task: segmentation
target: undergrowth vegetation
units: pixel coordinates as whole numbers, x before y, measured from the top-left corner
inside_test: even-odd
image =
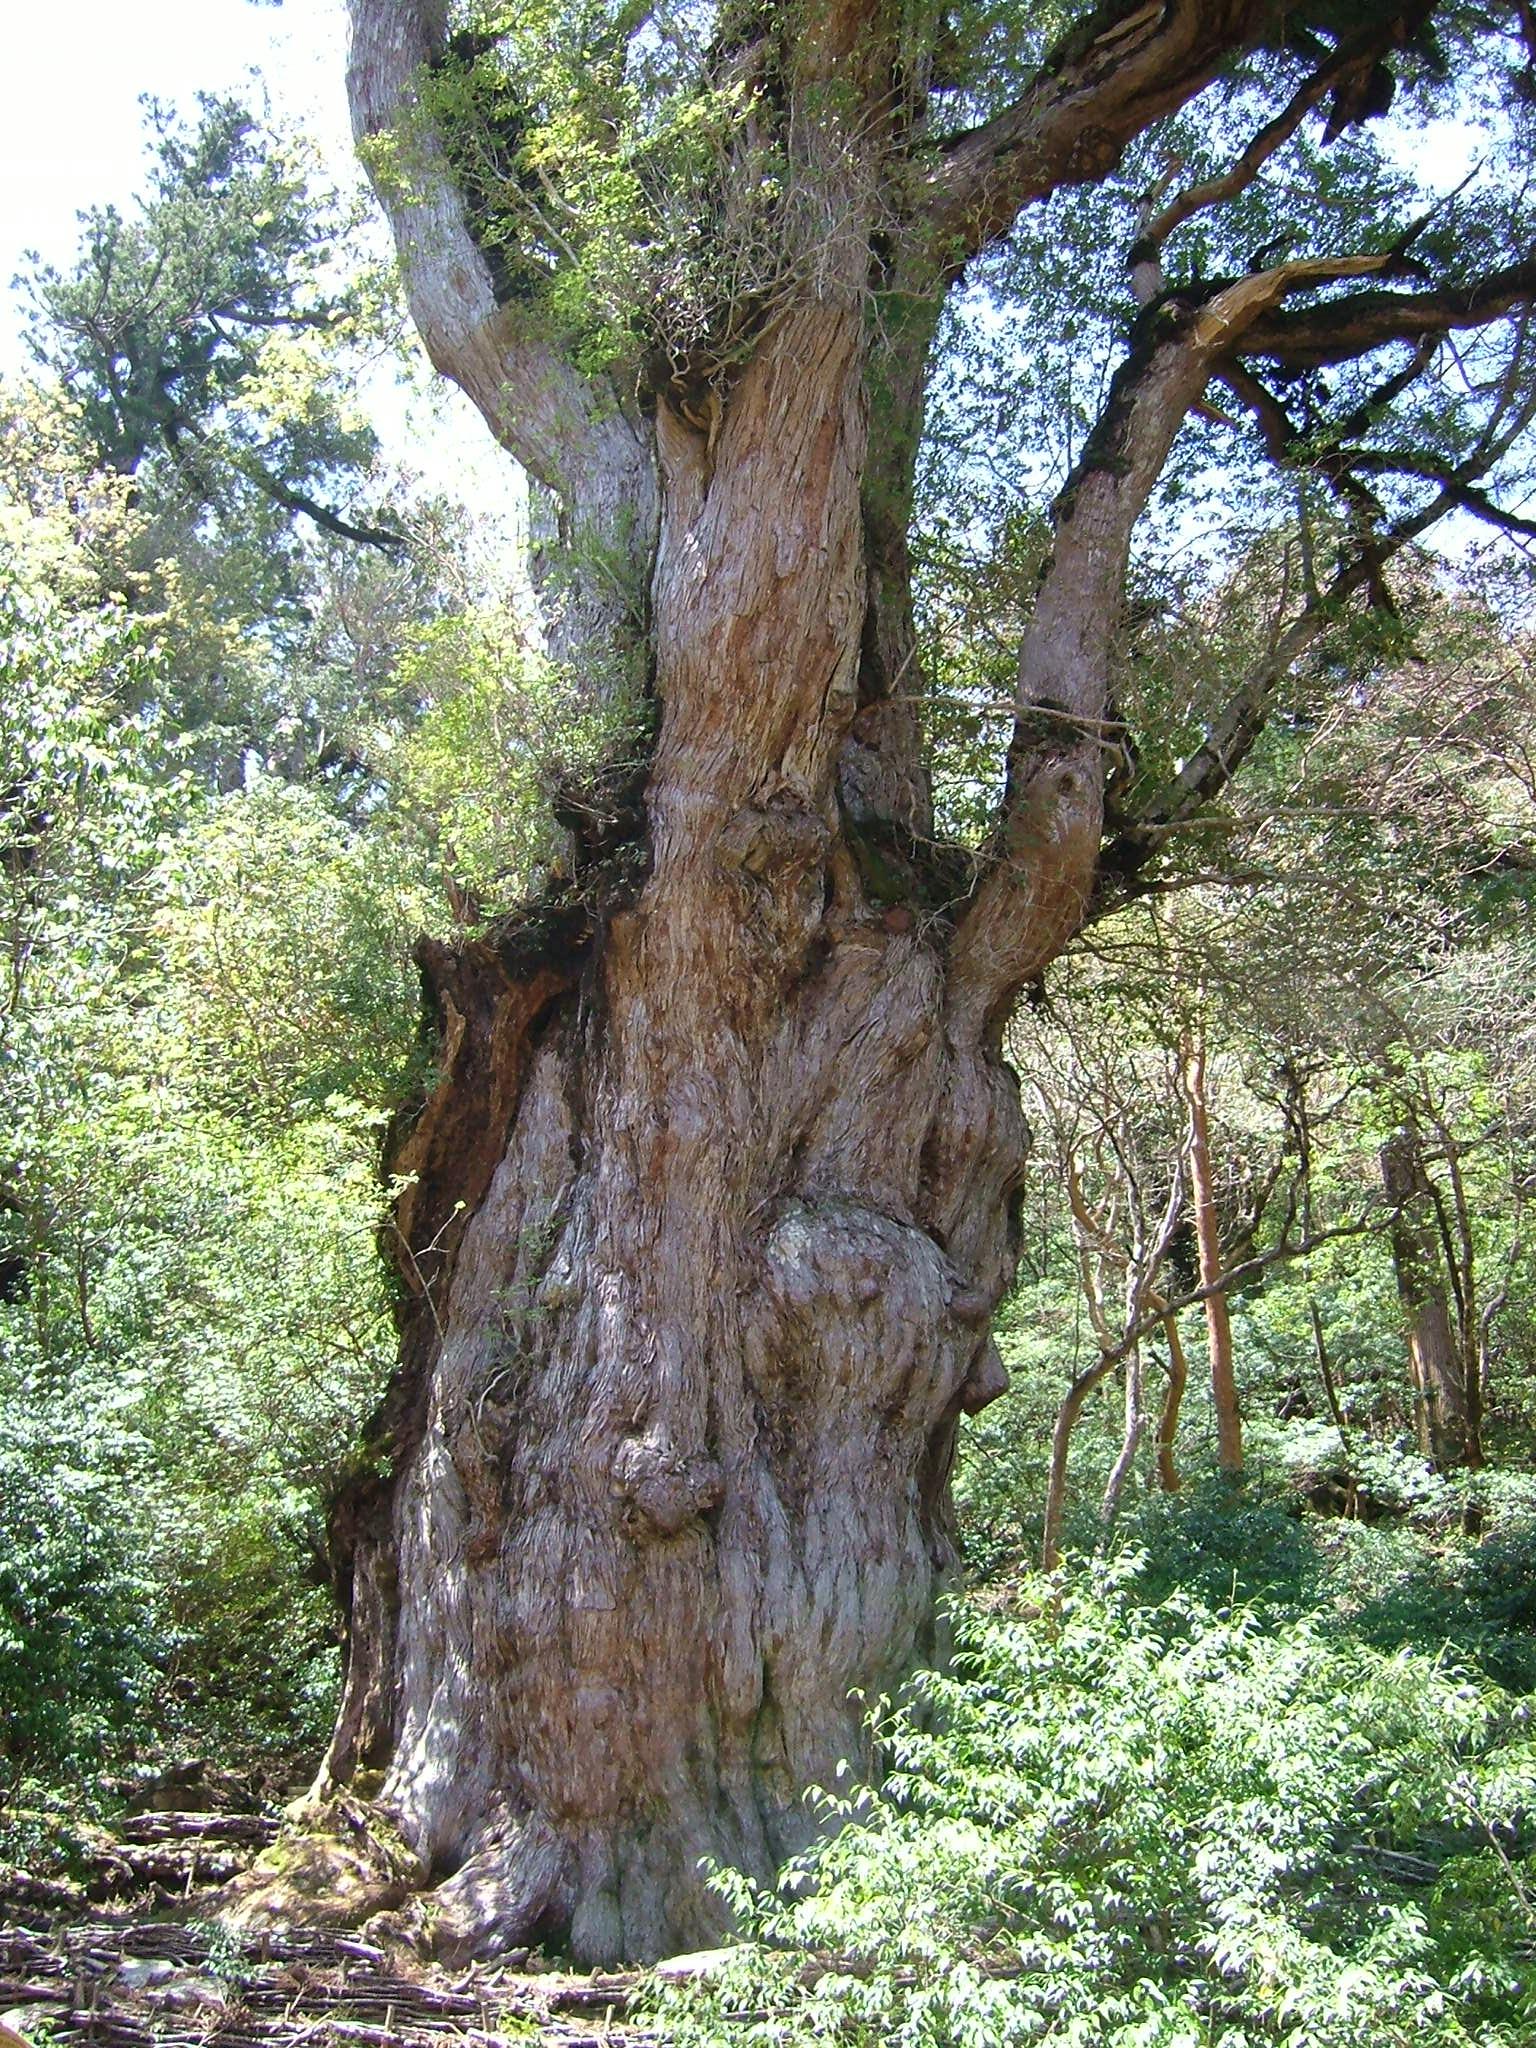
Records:
[[[1536,1765],[1529,1704],[1440,1651],[1359,1641],[1323,1616],[1149,1588],[1158,1568],[1144,1550],[1013,1586],[1005,1612],[959,1611],[953,1668],[918,1680],[911,1700],[883,1719],[890,1772],[880,1792],[827,1800],[840,1831],[791,1866],[774,1894],[721,1879],[751,1936],[707,1985],[663,1989],[656,2005],[664,2036],[688,2048],[722,2040],[911,2044],[911,2048],[994,2048],[1046,2040],[1084,2048],[1237,2048],[1263,2040],[1308,2048],[1386,2048],[1398,2042],[1521,2044],[1536,2021],[1536,1909],[1522,1873]]]

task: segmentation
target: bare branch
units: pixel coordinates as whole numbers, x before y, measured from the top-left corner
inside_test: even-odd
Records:
[[[338,537],[388,553],[408,546],[408,537],[398,531],[350,521],[293,484],[287,483],[264,467],[253,455],[235,449],[225,457],[266,497],[285,511],[301,514],[319,528]],[[161,424],[161,437],[174,464],[190,479],[205,498],[215,497],[217,489],[212,473],[201,465],[186,445],[188,439],[205,445],[209,437],[193,421],[168,419]]]
[[[1243,192],[1252,183],[1267,162],[1295,135],[1305,118],[1331,93],[1336,95],[1336,106],[1371,76],[1385,53],[1401,41],[1401,16],[1389,15],[1387,19],[1340,43],[1298,89],[1284,109],[1261,128],[1239,158],[1225,172],[1184,190],[1148,223],[1141,236],[1141,247],[1156,251],[1176,229],[1193,216]]]
[[[1418,293],[1374,291],[1351,294],[1299,312],[1278,309],[1252,324],[1238,352],[1245,358],[1260,357],[1293,370],[1324,367],[1349,361],[1394,342],[1409,341],[1485,326],[1536,299],[1536,250],[1519,261],[1468,285],[1445,285]]]
[[[408,546],[407,536],[397,531],[354,522],[333,511],[301,490],[284,483],[254,462],[242,461],[239,466],[261,492],[284,510],[301,514],[319,528],[338,537],[386,551]]]
[[[1279,685],[1346,604],[1379,573],[1381,564],[1433,521],[1425,515],[1377,544],[1369,557],[1358,551],[1302,610],[1249,673],[1209,729],[1204,740],[1183,763],[1168,786],[1104,848],[1098,914],[1139,892],[1133,880],[1167,837],[1189,823],[1197,811],[1224,788],[1263,732]],[[1450,508],[1448,500],[1437,500],[1434,518]]]
[[[1185,188],[1145,226],[1140,241],[1154,250],[1160,248],[1177,228],[1196,214],[1239,194],[1251,184],[1266,162],[1296,133],[1307,114],[1319,104],[1346,66],[1341,52],[1304,82],[1285,109],[1262,128],[1237,161],[1227,171],[1200,184]]]
[[[1159,1326],[1165,1317],[1204,1303],[1214,1296],[1241,1290],[1276,1267],[1305,1256],[1329,1243],[1370,1234],[1390,1219],[1391,1211],[1383,1205],[1367,1211],[1346,1223],[1319,1228],[1294,1241],[1283,1241],[1226,1269],[1204,1285],[1168,1298],[1165,1303],[1142,1316],[1127,1332],[1106,1363],[1112,1368]]]

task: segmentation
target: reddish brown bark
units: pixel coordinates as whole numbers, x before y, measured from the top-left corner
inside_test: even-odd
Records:
[[[1123,382],[1115,431],[1072,482],[1021,670],[1021,723],[999,843],[969,904],[932,900],[935,876],[912,847],[913,915],[869,896],[860,837],[900,829],[923,788],[910,721],[878,721],[883,584],[870,573],[868,342],[857,291],[780,314],[707,435],[662,404],[655,418],[661,505],[650,628],[661,722],[645,793],[643,882],[558,927],[436,962],[445,1075],[401,1158],[419,1174],[402,1219],[404,1273],[416,1290],[391,1481],[359,1512],[347,1696],[321,1792],[375,1760],[385,1773],[375,1802],[435,1888],[410,1924],[460,1953],[554,1933],[587,1961],[657,1953],[717,1936],[723,1914],[700,1872],[710,1860],[768,1874],[813,1827],[804,1790],[870,1760],[863,1708],[936,1650],[935,1596],[953,1562],[947,1486],[957,1422],[1007,1385],[987,1324],[1015,1261],[1009,1202],[1026,1150],[1016,1082],[1000,1059],[1000,1024],[1020,984],[1059,951],[1085,912],[1097,854],[1103,778],[1097,739],[1031,718],[1042,700],[1102,720],[1110,624],[1132,523],[1204,371],[1200,342],[1179,329]],[[365,1902],[391,1903],[401,1880],[392,1861]]]
[[[866,1752],[862,1702],[896,1686],[916,1654],[934,1652],[934,1594],[953,1557],[945,1486],[957,1419],[1006,1385],[986,1324],[1013,1266],[1006,1194],[1023,1161],[1023,1119],[994,1044],[950,1015],[941,932],[866,899],[837,786],[857,711],[865,615],[863,472],[867,430],[860,314],[854,302],[786,317],[744,373],[713,449],[680,419],[658,417],[664,509],[654,586],[660,732],[646,794],[649,873],[637,895],[523,965],[511,938],[434,961],[445,1074],[399,1158],[417,1177],[400,1218],[422,1379],[384,1529],[358,1553],[351,1672],[326,1785],[377,1758],[387,1769],[378,1802],[437,1884],[431,1917],[438,1944],[472,1949],[557,1930],[587,1959],[654,1952],[711,1938],[721,1911],[699,1875],[705,1857],[765,1872],[803,1843],[812,1822],[802,1794]]]

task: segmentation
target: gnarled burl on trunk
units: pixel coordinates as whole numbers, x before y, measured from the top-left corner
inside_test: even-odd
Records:
[[[925,390],[946,295],[971,262],[1056,189],[1107,178],[1127,143],[1239,68],[1272,24],[1269,0],[1138,0],[1095,7],[978,126],[986,80],[955,89],[963,42],[940,9],[864,1],[572,9],[562,23],[589,118],[568,132],[618,172],[637,163],[633,261],[676,232],[694,313],[678,332],[663,293],[596,331],[570,312],[597,226],[523,140],[549,111],[515,19],[469,35],[440,0],[353,0],[352,105],[426,346],[546,494],[557,535],[546,585],[552,653],[599,691],[617,677],[650,699],[655,728],[622,859],[609,844],[523,917],[459,946],[421,949],[439,1035],[437,1083],[396,1149],[404,1359],[387,1409],[386,1470],[337,1509],[351,1617],[346,1691],[310,1822],[230,1899],[237,1918],[397,1910],[422,1936],[467,1954],[548,1936],[587,1962],[646,1957],[711,1940],[724,1924],[709,1862],[768,1876],[815,1826],[805,1791],[871,1765],[865,1707],[936,1652],[936,1596],[955,1559],[947,1489],[958,1420],[1006,1388],[989,1320],[1015,1269],[1011,1208],[1027,1140],[1000,1034],[1011,1004],[1078,930],[1104,872],[1129,885],[1255,740],[1275,686],[1363,571],[1298,613],[1211,743],[1102,856],[1109,669],[1132,532],[1186,414],[1225,367],[1342,356],[1497,318],[1527,290],[1512,270],[1475,297],[1383,290],[1396,256],[1313,259],[1146,297],[1102,416],[1053,508],[1054,540],[1019,653],[1016,713],[991,837],[965,857],[933,843],[908,545]],[[1306,65],[1279,53],[1247,80],[1279,95],[1280,129],[1218,189],[1194,186],[1131,251],[1142,283],[1179,222],[1238,194],[1304,117],[1395,44],[1387,21]],[[693,100],[712,147],[670,159],[624,128],[625,90]],[[433,81],[472,85],[488,66],[496,131],[479,154],[459,148]]]

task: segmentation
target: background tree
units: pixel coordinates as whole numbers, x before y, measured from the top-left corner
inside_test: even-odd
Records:
[[[228,526],[250,518],[264,505],[376,547],[399,545],[398,533],[353,522],[315,493],[352,481],[372,458],[373,432],[346,401],[335,351],[325,363],[306,342],[355,330],[365,285],[339,283],[336,248],[348,225],[336,201],[312,183],[297,149],[266,134],[238,101],[204,96],[195,128],[151,102],[147,110],[155,142],[148,192],[130,217],[111,205],[85,212],[80,255],[68,275],[35,262],[28,282],[34,310],[30,339],[33,357],[70,392],[101,467],[138,480],[162,504],[182,493]],[[269,547],[281,527],[262,520]]]
[[[161,702],[182,730],[200,729],[204,772],[229,787],[254,760],[287,774],[357,774],[350,740],[390,632],[441,602],[447,517],[386,472],[356,390],[360,377],[389,355],[393,307],[381,268],[356,261],[352,249],[362,217],[322,182],[302,142],[266,129],[239,101],[204,96],[192,123],[149,101],[149,186],[134,206],[87,209],[76,262],[64,272],[32,260],[28,348],[42,376],[36,392],[57,391],[52,461],[29,493],[75,478],[117,477],[127,518],[102,591],[146,616],[175,616],[156,675]]]
[[[1114,1171],[1123,1152],[1144,1180],[1165,1172],[1184,1110],[1168,1081],[1201,990],[1217,1248],[1242,1405],[1258,1434],[1258,1492],[1284,1473],[1323,1511],[1386,1515],[1414,1483],[1407,1463],[1394,1475],[1387,1447],[1417,1445],[1432,1419],[1414,1388],[1411,1317],[1403,1314],[1393,1246],[1412,1229],[1417,1273],[1439,1312],[1440,1367],[1495,1415],[1496,1458],[1518,1470],[1526,1456],[1521,1296],[1529,1158],[1529,1019],[1516,987],[1528,921],[1525,856],[1536,815],[1503,764],[1506,710],[1491,718],[1487,744],[1474,705],[1494,711],[1525,686],[1518,597],[1501,618],[1479,566],[1457,575],[1403,580],[1411,606],[1390,636],[1331,648],[1332,677],[1313,676],[1258,743],[1244,780],[1206,820],[1225,852],[1171,896],[1160,889],[1095,919],[1010,1027],[1011,1058],[1042,1102],[1026,1177],[1024,1271],[1000,1341],[1023,1412],[988,1419],[966,1487],[977,1557],[994,1573],[999,1549],[1028,1552],[1035,1518],[1078,1543],[1100,1540],[1065,1499],[1041,1501],[1035,1401],[1062,1369],[1099,1378],[1119,1364],[1120,1332],[1093,1358],[1094,1289],[1080,1286],[1070,1131],[1101,1126],[1112,1104]],[[1191,1307],[1142,1332],[1149,1351],[1165,1341],[1173,1374],[1201,1316],[1192,1230],[1171,1239],[1161,1293]],[[1124,1449],[1119,1424],[1086,1409],[1075,1458],[1102,1483]],[[1185,1418],[1180,1462],[1197,1474],[1219,1458],[1219,1409],[1197,1398]],[[1418,1172],[1406,1203],[1384,1199],[1378,1155],[1406,1131]],[[1222,592],[1206,589],[1194,609],[1218,668],[1225,653]],[[1171,608],[1153,635],[1173,648],[1185,679],[1185,634]],[[1127,1267],[1131,1242],[1100,1228],[1094,1255]],[[1467,1445],[1427,1445],[1453,1471]]]
[[[463,878],[437,801],[442,754],[463,751],[453,714],[480,619],[497,619],[519,662],[503,680],[504,718],[581,758],[572,719],[535,714],[554,694],[517,628],[520,584],[496,527],[369,468],[326,469],[339,501],[389,492],[410,544],[385,550],[299,529],[238,473],[232,449],[274,397],[334,410],[364,354],[388,346],[371,284],[354,291],[319,241],[272,236],[263,305],[308,304],[323,259],[330,305],[357,311],[301,330],[302,354],[282,356],[267,329],[206,413],[208,470],[194,484],[153,445],[125,475],[89,428],[111,394],[99,359],[64,386],[45,372],[0,386],[0,958],[0,1390],[10,1431],[0,1484],[8,1563],[0,1581],[9,1731],[0,1765],[0,1853],[45,1856],[53,1820],[109,1803],[121,1772],[198,1755],[257,1770],[274,1788],[321,1747],[335,1710],[336,1645],[324,1505],[356,1464],[360,1420],[377,1400],[394,1347],[389,1290],[374,1249],[386,1197],[377,1173],[378,1134],[417,1074],[410,942],[419,929],[451,925]],[[195,151],[168,221],[166,151],[144,221],[154,259],[131,279],[165,318],[156,346],[198,325],[192,254],[222,262],[237,196],[315,226],[335,211],[302,163],[239,125],[233,159]],[[534,765],[475,847],[474,882],[526,889],[561,847],[559,827],[524,816],[553,783]],[[361,456],[373,439],[358,421],[348,444]]]

